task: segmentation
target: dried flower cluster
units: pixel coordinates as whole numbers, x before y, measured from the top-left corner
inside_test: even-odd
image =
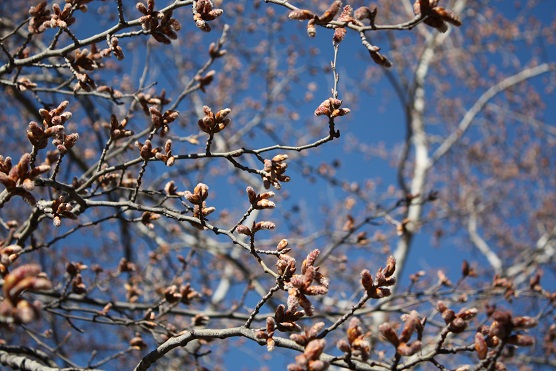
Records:
[[[11,272],[5,275],[2,289],[4,298],[0,305],[0,324],[22,323],[26,324],[38,318],[40,307],[39,303],[31,303],[22,297],[23,292],[27,290],[33,290],[37,291],[48,290],[52,289],[52,284],[45,274],[41,272],[40,266],[36,264],[27,264],[18,267]]]

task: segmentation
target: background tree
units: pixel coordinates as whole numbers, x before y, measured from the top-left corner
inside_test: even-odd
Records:
[[[289,2],[280,0],[212,2],[208,0],[136,3],[72,0],[65,3],[15,1],[2,4],[0,28],[3,147],[0,160],[2,243],[0,252],[2,283],[0,364],[25,369],[79,368],[256,369],[324,370],[329,367],[376,370],[424,368],[439,369],[554,368],[554,284],[555,191],[553,106],[554,68],[554,6],[533,0],[514,8],[502,2],[444,1],[353,3]]]

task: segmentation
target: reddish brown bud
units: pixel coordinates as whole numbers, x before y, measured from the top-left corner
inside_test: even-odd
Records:
[[[304,9],[299,9],[291,11],[288,15],[288,19],[289,18],[293,20],[309,20],[315,18],[315,14],[308,10]]]
[[[484,335],[482,333],[478,332],[475,335],[475,350],[477,353],[478,357],[482,360],[486,358],[488,350]]]
[[[379,331],[384,338],[389,342],[396,347],[398,347],[400,343],[399,339],[393,328],[392,328],[390,324],[386,322],[386,323],[381,324],[379,327]]]

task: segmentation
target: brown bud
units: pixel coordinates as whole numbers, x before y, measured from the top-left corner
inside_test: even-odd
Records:
[[[516,334],[510,336],[507,341],[510,345],[511,344],[519,346],[531,346],[535,344],[535,338],[531,336],[527,335],[520,334]]]
[[[288,19],[289,18],[293,20],[309,20],[315,18],[315,14],[308,10],[304,9],[299,9],[291,11],[288,15]]]
[[[421,341],[417,340],[410,344],[406,343],[400,343],[400,344],[397,348],[398,354],[399,352],[402,356],[406,356],[406,357],[414,355],[416,353],[421,350],[422,346],[422,345]]]
[[[331,21],[332,21],[339,11],[342,5],[341,1],[339,0],[335,0],[330,6],[319,18],[319,23],[327,23]]]
[[[304,351],[304,353],[307,357],[307,358],[312,360],[316,360],[319,358],[323,351],[326,344],[326,341],[323,339],[314,339],[309,342],[306,347]]]
[[[515,329],[527,329],[536,327],[538,325],[538,321],[536,318],[525,316],[519,316],[521,317],[516,317],[512,319],[512,323]]]
[[[400,343],[399,339],[393,328],[392,328],[390,324],[386,322],[386,323],[381,324],[379,327],[379,331],[384,338],[389,342],[396,347],[398,347]]]
[[[316,36],[316,32],[315,19],[310,19],[307,24],[307,33],[309,37],[314,37]]]
[[[432,10],[433,14],[434,13],[442,20],[452,24],[453,25],[458,27],[462,25],[462,23],[460,19],[452,11],[445,9],[441,7],[434,7]]]
[[[482,360],[486,358],[488,350],[484,335],[482,333],[478,332],[475,335],[475,350],[477,353],[478,357]]]
[[[236,229],[237,233],[239,233],[243,234],[247,236],[250,236],[254,234],[252,233],[250,228],[244,225],[238,225]]]

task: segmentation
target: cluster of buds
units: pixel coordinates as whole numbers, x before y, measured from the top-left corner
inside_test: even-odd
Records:
[[[329,98],[322,102],[317,108],[314,113],[315,116],[319,116],[324,115],[330,118],[334,118],[339,116],[343,116],[349,113],[351,109],[345,108],[341,108],[342,100],[335,98]]]
[[[510,312],[502,311],[497,311],[493,313],[492,318],[494,320],[490,326],[483,325],[479,329],[475,336],[475,349],[478,355],[481,360],[487,358],[489,352],[488,348],[496,348],[502,342],[518,346],[532,346],[535,342],[534,337],[527,335],[513,332],[532,328],[536,327],[538,323],[537,319],[526,316],[513,317]],[[497,351],[493,350],[493,354]]]
[[[441,314],[446,324],[449,331],[453,333],[460,333],[464,331],[467,327],[468,321],[477,316],[478,311],[476,308],[466,309],[461,310],[457,315],[454,311],[446,307],[446,306],[442,301],[438,301],[437,305],[437,309]]]
[[[164,193],[168,196],[182,196],[183,194],[182,192],[178,192],[178,189],[176,185],[174,180],[167,182],[164,188]]]
[[[118,264],[118,272],[121,273],[128,273],[136,271],[137,268],[135,264],[131,262],[124,258],[121,258],[121,259]]]
[[[173,142],[169,139],[168,139],[165,144],[164,149],[164,153],[160,151],[155,154],[155,158],[160,161],[164,162],[167,166],[172,166],[175,162],[175,157],[173,156],[171,147]]]
[[[123,96],[122,92],[119,90],[113,88],[115,87],[105,85],[101,85],[97,87],[96,91],[99,93],[107,93],[110,98],[114,101],[116,101]]]
[[[500,288],[505,290],[504,295],[505,299],[509,301],[511,301],[513,297],[517,296],[516,295],[515,286],[513,280],[509,278],[498,276],[500,275],[496,274],[493,279],[492,287],[496,288]]]
[[[328,369],[329,365],[329,361],[324,361],[319,359],[324,350],[326,343],[325,339],[314,339],[309,342],[306,346],[303,353],[295,357],[295,363],[287,366],[288,371],[322,371]]]
[[[37,203],[34,197],[30,192],[35,186],[34,180],[41,174],[50,171],[50,166],[44,164],[30,168],[31,156],[29,153],[24,153],[17,165],[12,166],[12,162],[10,157],[6,157],[0,156],[0,181],[6,188],[6,189],[9,194],[4,200],[4,204],[12,196],[20,196],[28,203],[33,206]],[[0,203],[0,207],[4,206]]]
[[[82,295],[86,293],[87,289],[85,284],[83,281],[81,273],[82,271],[87,269],[89,267],[79,262],[71,262],[66,265],[66,272],[71,279],[72,292],[78,295]]]
[[[295,258],[294,258],[289,255],[285,254],[281,254],[278,261],[276,263],[277,273],[281,276],[283,281],[286,282],[290,280],[295,272],[297,268],[295,266],[296,262]],[[288,243],[287,240],[283,240],[278,244],[278,248],[280,245],[284,245],[287,247]]]
[[[269,352],[274,350],[275,346],[275,341],[273,336],[277,327],[274,318],[270,317],[267,317],[266,322],[266,328],[263,330],[259,329],[254,336],[258,339],[263,339],[266,343],[267,349]]]
[[[57,144],[62,144],[65,142],[64,125],[72,116],[71,112],[65,110],[70,102],[67,101],[62,101],[57,108],[50,110],[40,108],[39,113],[43,120],[41,125],[36,122],[32,121],[29,124],[27,132],[28,139],[35,149],[42,149],[46,147],[50,138],[58,139]],[[78,138],[77,134],[70,134],[68,140],[68,145],[73,146]]]
[[[162,89],[161,93],[157,96],[152,94],[139,93],[135,96],[141,108],[146,115],[150,115],[149,108],[150,105],[154,105],[161,106],[168,104],[171,100],[166,97],[165,89]]]
[[[423,334],[425,319],[421,320],[417,312],[412,310],[409,314],[402,315],[401,318],[405,323],[404,327],[400,335],[397,334],[391,324],[387,322],[384,323],[379,326],[379,331],[386,340],[396,348],[396,353],[402,356],[411,356],[418,352],[422,347],[421,339]],[[411,342],[410,343],[411,338],[414,333],[417,333],[417,339]]]
[[[256,210],[269,209],[275,208],[276,204],[269,199],[275,196],[274,192],[265,192],[261,194],[257,194],[252,187],[247,187],[246,191],[252,208]]]
[[[65,202],[65,196],[60,196],[56,199],[52,203],[53,225],[57,227],[61,226],[61,219],[62,217],[71,219],[76,221],[77,217],[71,210],[73,209],[72,204]]]
[[[437,6],[439,1],[440,0],[416,0],[413,6],[414,11],[416,15],[420,15],[426,17],[423,21],[425,24],[443,33],[447,31],[448,29],[446,22],[458,27],[462,25],[462,23],[458,16],[453,13],[453,12],[442,7]]]
[[[380,299],[391,295],[391,290],[385,286],[393,286],[396,282],[395,276],[393,277],[396,267],[396,262],[394,256],[389,256],[387,260],[386,268],[379,268],[375,276],[374,282],[369,271],[365,269],[361,273],[361,282],[369,297],[375,299]]]
[[[261,230],[270,230],[275,229],[276,225],[272,222],[268,221],[261,221],[259,222],[253,222],[251,228],[244,225],[238,225],[236,229],[238,233],[246,235],[252,237],[256,234],[255,233]]]
[[[281,182],[290,182],[290,177],[284,174],[287,168],[287,163],[284,161],[289,157],[285,154],[278,154],[270,160],[266,159],[264,161],[264,167],[262,171],[263,184],[266,189],[270,189],[270,185],[274,186],[275,189],[280,190],[281,188]]]
[[[148,345],[147,344],[143,339],[138,331],[132,339],[130,339],[129,344],[130,347],[137,350],[141,350],[146,349]]]
[[[67,3],[71,5],[77,10],[79,10],[83,12],[87,12],[88,10],[87,4],[93,1],[94,0],[66,0],[66,4]]]
[[[157,220],[161,217],[159,216],[161,215],[150,212],[147,211],[142,214],[140,219],[141,223],[151,230],[153,230],[155,226],[154,227],[153,221]]]
[[[154,10],[155,0],[148,0],[146,6],[142,3],[137,3],[136,7],[143,15],[139,20],[143,30],[150,33],[156,41],[166,44],[170,44],[172,39],[173,40],[177,39],[177,33],[175,32],[181,30],[181,24],[176,19],[172,18],[172,11],[161,12]]]
[[[67,151],[74,147],[76,143],[79,138],[79,133],[65,134],[62,130],[54,135],[54,139],[52,140],[52,144],[57,147],[58,152],[62,155],[66,155]]]
[[[371,26],[375,25],[375,21],[377,14],[378,10],[376,5],[371,5],[370,7],[366,7],[364,6],[357,9],[354,13],[354,17],[358,20],[360,21],[369,20]]]
[[[101,50],[100,53],[103,57],[105,57],[111,54],[112,54],[119,60],[123,60],[125,56],[123,52],[123,49],[119,45],[119,41],[117,37],[116,36],[112,36],[109,41],[108,44],[108,48]]]
[[[126,300],[130,303],[134,303],[138,301],[143,294],[143,291],[139,288],[138,283],[137,284],[138,279],[134,278],[138,276],[134,276],[133,278],[124,284],[124,288],[126,292]]]
[[[307,33],[309,37],[316,37],[316,25],[325,25],[332,21],[339,12],[342,6],[341,0],[335,0],[323,14],[319,16],[309,10],[305,9],[296,9],[289,13],[288,18],[295,20],[308,20],[307,27]]]
[[[110,120],[110,140],[115,141],[133,135],[133,133],[131,130],[127,130],[126,127],[128,122],[128,118],[124,118],[120,123],[114,114],[112,114]]]
[[[67,58],[77,79],[77,82],[74,87],[74,92],[82,89],[87,92],[89,92],[96,89],[96,84],[89,74],[82,72],[85,71],[92,71],[102,66],[100,60],[103,56],[102,52],[97,49],[94,44],[91,51],[85,48],[82,50],[76,50],[75,54],[69,54]]]
[[[302,262],[301,274],[294,274],[286,280],[284,278],[284,288],[288,290],[288,297],[287,302],[288,310],[295,311],[298,306],[301,306],[308,317],[314,315],[314,308],[307,296],[325,295],[328,291],[329,281],[319,270],[319,266],[315,267],[314,264],[320,253],[319,249],[315,249],[308,254],[306,259]],[[280,259],[285,256],[281,255]]]
[[[203,76],[199,75],[195,76],[195,80],[199,83],[199,88],[202,92],[206,93],[206,86],[210,85],[210,83],[214,80],[215,70],[212,70],[208,72]]]
[[[35,6],[31,6],[29,10],[30,20],[28,26],[28,31],[31,33],[36,34],[44,32],[47,28],[45,24],[47,22],[51,19],[51,11],[47,7],[47,1],[43,1]]]
[[[223,10],[215,8],[211,0],[198,0],[193,2],[193,19],[197,27],[203,31],[210,32],[211,28],[207,21],[211,21],[215,19],[223,14]]]
[[[346,25],[351,23],[357,25],[362,26],[362,23],[357,20],[353,15],[353,10],[350,5],[346,5],[343,9],[342,14],[338,17],[337,21],[342,23]],[[345,37],[347,31],[345,27],[336,27],[333,37],[333,44],[339,44]]]
[[[150,107],[149,111],[151,118],[152,123],[154,127],[158,132],[161,137],[163,137],[168,133],[169,129],[169,124],[175,121],[175,120],[179,115],[179,111],[169,110],[166,111],[162,114],[156,107]]]
[[[224,49],[222,49],[222,43],[218,43],[212,42],[209,46],[209,56],[214,59],[219,58],[225,55],[228,52]]]
[[[10,245],[0,248],[0,275],[2,276],[6,274],[10,265],[15,261],[16,261],[19,256],[23,250],[21,246],[13,244],[15,245]]]
[[[171,304],[175,304],[180,302],[188,305],[195,299],[201,297],[201,294],[192,288],[188,282],[187,284],[178,286],[176,285],[172,285],[164,290],[164,297],[167,302]]]
[[[138,141],[135,142],[135,147],[139,149],[140,155],[146,161],[154,158],[165,163],[168,166],[172,166],[175,162],[175,157],[173,156],[171,147],[173,142],[169,139],[165,143],[164,149],[157,147],[153,147],[152,142],[147,139],[144,144],[143,144]]]
[[[370,346],[369,342],[365,339],[369,334],[363,332],[359,319],[353,317],[350,321],[349,326],[347,330],[347,341],[343,339],[339,340],[337,344],[338,349],[345,353],[348,359],[353,356],[361,358],[364,361],[368,361],[370,354]]]
[[[319,334],[325,326],[325,322],[318,322],[312,326],[308,329],[304,329],[303,332],[298,333],[294,333],[290,335],[290,339],[302,346],[305,347],[309,344],[310,341],[317,339]]]
[[[32,90],[37,87],[37,84],[31,81],[29,78],[25,77],[22,77],[17,80],[17,88],[18,90],[23,92],[28,90]]]
[[[66,0],[66,4],[62,10],[59,5],[55,3],[52,6],[53,14],[47,7],[47,1],[43,1],[36,6],[30,7],[29,14],[31,17],[28,27],[29,32],[36,34],[44,32],[48,28],[66,28],[75,23],[76,18],[72,17],[74,10],[78,10],[87,11],[87,7],[84,4],[92,0],[74,0],[70,1]]]
[[[190,203],[194,205],[194,217],[200,220],[201,224],[194,224],[194,226],[200,229],[203,229],[204,221],[206,217],[210,214],[215,211],[215,207],[207,207],[206,202],[208,195],[208,187],[206,184],[200,183],[195,186],[193,194],[189,191],[184,191],[184,196]]]
[[[203,106],[204,117],[198,120],[198,125],[201,130],[206,133],[212,135],[221,131],[225,128],[231,123],[231,119],[226,117],[231,112],[231,108],[227,108],[220,110],[215,114],[212,112],[211,108],[207,106]]]
[[[290,309],[286,309],[284,305],[280,304],[276,309],[274,319],[276,327],[279,331],[286,332],[297,332],[301,331],[301,328],[296,322],[306,314],[302,311],[298,311],[297,308]]]
[[[145,160],[149,160],[155,157],[156,155],[160,150],[160,148],[154,147],[153,146],[151,140],[147,139],[144,144],[138,141],[135,142],[135,147],[139,150],[141,158]]]
[[[58,4],[54,3],[52,7],[54,14],[51,15],[51,19],[43,23],[43,26],[47,28],[66,28],[75,23],[76,19],[72,16],[73,12],[73,6],[70,4],[66,4],[62,10]]]
[[[107,174],[100,175],[97,182],[103,189],[107,189],[114,186],[118,183],[121,178],[120,174],[116,173],[105,173]],[[101,167],[101,171],[103,171],[109,167],[108,164],[104,163]],[[130,189],[131,188],[135,185],[131,184],[133,185],[129,185]],[[128,179],[126,179],[126,183],[130,183],[128,181]]]
[[[4,277],[3,288],[2,287],[4,300],[0,304],[0,322],[7,323],[12,321],[16,323],[28,323],[38,318],[40,307],[38,303],[30,303],[22,297],[23,292],[30,290],[51,290],[52,284],[45,274],[41,272],[40,266],[36,264],[26,264],[15,269]]]

